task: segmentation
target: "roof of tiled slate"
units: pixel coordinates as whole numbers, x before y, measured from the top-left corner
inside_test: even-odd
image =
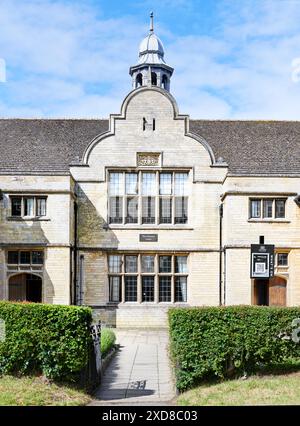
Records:
[[[229,164],[229,173],[246,175],[257,174],[300,174],[300,122],[282,121],[244,121],[190,120],[190,131],[204,138],[212,148],[216,159],[221,157]],[[108,120],[92,119],[0,119],[0,173],[6,173],[31,172],[68,173],[70,163],[78,163],[82,158],[84,151],[93,138],[108,130],[109,124]]]
[[[258,174],[274,174],[281,175],[300,174],[300,121],[224,121],[190,120],[190,131],[203,137],[210,146],[214,153],[216,159],[221,156],[229,165],[229,174],[235,174],[249,175]]]
[[[53,172],[68,173],[70,163],[74,162],[78,163],[81,159],[85,149],[94,137],[108,130],[108,120],[90,119],[0,119],[0,172]]]

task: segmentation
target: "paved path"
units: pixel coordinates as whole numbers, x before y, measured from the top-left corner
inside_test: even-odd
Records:
[[[172,400],[175,395],[175,389],[168,354],[168,332],[164,330],[116,330],[117,342],[119,349],[111,361],[103,376],[101,385],[95,394],[95,400],[89,405],[164,405]]]

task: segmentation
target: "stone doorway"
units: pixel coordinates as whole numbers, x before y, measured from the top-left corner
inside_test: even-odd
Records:
[[[12,276],[9,280],[9,301],[25,301],[38,303],[42,303],[42,278],[36,275],[28,273],[23,273],[16,275]]]
[[[286,306],[286,285],[287,283],[285,279],[281,277],[276,276],[270,279],[258,279],[254,281],[254,305],[277,306]]]

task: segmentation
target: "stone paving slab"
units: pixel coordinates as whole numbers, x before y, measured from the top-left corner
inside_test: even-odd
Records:
[[[117,352],[107,368],[103,377],[101,385],[95,393],[95,398],[89,405],[158,405],[170,405],[175,396],[175,388],[172,373],[168,356],[168,330],[115,330],[119,347]]]

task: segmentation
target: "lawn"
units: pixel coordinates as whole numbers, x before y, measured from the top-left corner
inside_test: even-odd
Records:
[[[0,379],[0,406],[9,405],[27,406],[32,405],[38,406],[61,405],[59,406],[83,405],[87,404],[91,399],[87,394],[82,391],[68,385],[58,385],[53,383],[48,384],[43,381],[41,377],[24,377],[2,376]]]
[[[181,394],[178,398],[178,405],[229,405],[233,406],[242,405],[300,405],[300,371],[295,373],[272,375],[257,375],[251,376],[245,380],[241,379],[229,380],[217,383],[205,383],[198,387]]]

